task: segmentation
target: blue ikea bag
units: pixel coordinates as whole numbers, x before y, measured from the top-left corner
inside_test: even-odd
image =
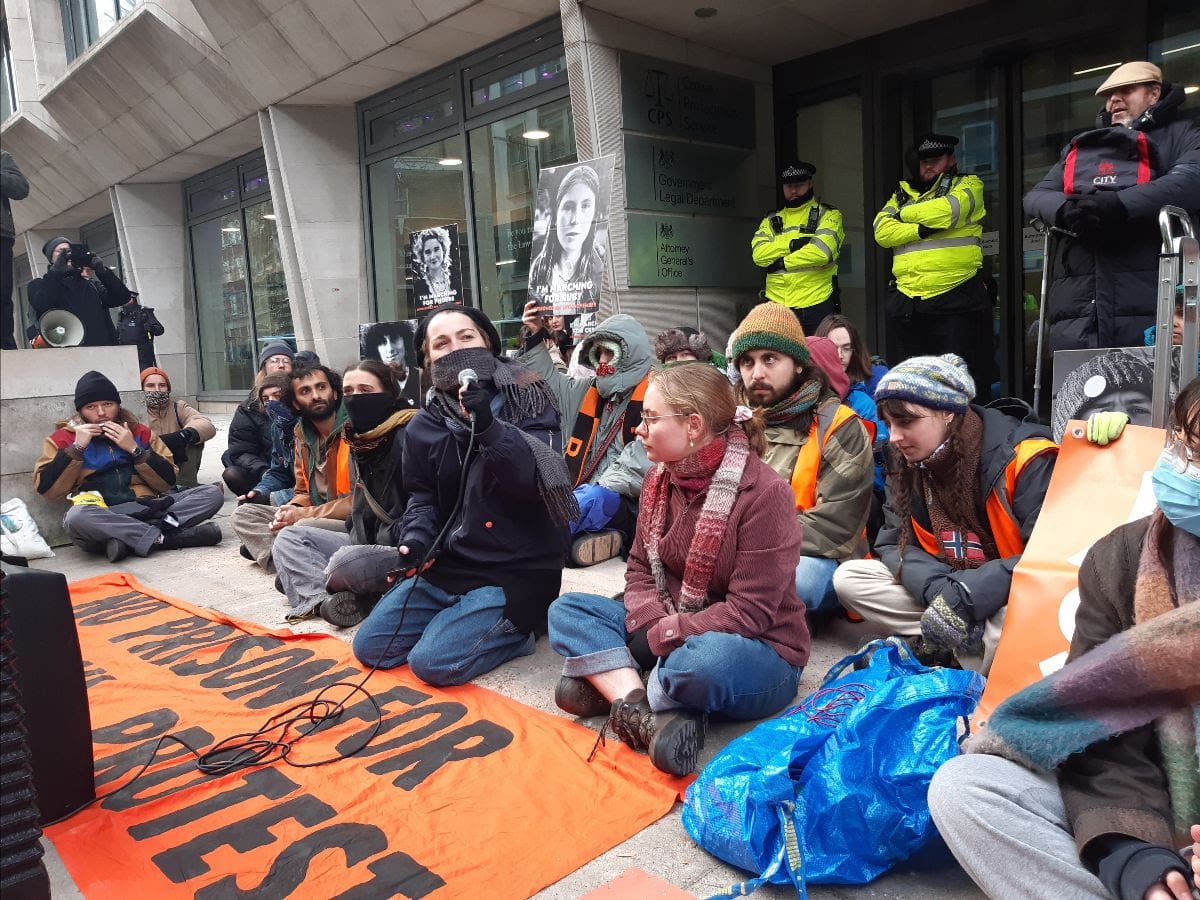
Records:
[[[832,666],[818,689],[797,706],[739,736],[716,755],[687,790],[681,821],[690,837],[711,854],[759,877],[732,887],[725,897],[746,894],[765,883],[792,884],[802,899],[809,883],[861,884],[869,882],[918,850],[934,832],[926,796],[934,771],[957,753],[957,720],[972,713],[983,691],[984,678],[976,672],[922,666],[898,637],[873,641]]]

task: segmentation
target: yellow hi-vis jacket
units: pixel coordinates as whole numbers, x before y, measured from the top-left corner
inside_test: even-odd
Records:
[[[879,246],[893,249],[893,276],[899,291],[907,296],[924,300],[932,299],[969,280],[982,265],[981,226],[985,213],[982,181],[976,176],[943,173],[927,192],[920,194],[905,181],[901,181],[896,194],[891,197],[874,219],[874,235]],[[921,224],[935,231],[923,239],[918,230]]]
[[[755,264],[767,270],[765,292],[766,298],[792,308],[811,307],[827,299],[832,292],[839,254],[844,238],[842,215],[836,208],[823,204],[816,197],[799,207],[785,207],[763,219],[751,242],[752,257]],[[771,227],[770,218],[777,215],[783,219],[783,229],[777,234]],[[793,252],[790,248],[791,240],[808,238],[806,243]]]

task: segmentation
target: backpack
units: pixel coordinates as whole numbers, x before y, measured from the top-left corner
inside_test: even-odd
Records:
[[[1073,138],[1063,163],[1063,193],[1077,195],[1119,190],[1151,181],[1155,176],[1152,163],[1152,149],[1146,133],[1122,127],[1110,127],[1090,130]]]

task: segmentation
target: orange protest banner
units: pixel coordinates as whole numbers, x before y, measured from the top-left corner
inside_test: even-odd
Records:
[[[193,754],[175,741],[164,742],[147,772],[133,779],[165,734],[204,751],[217,740],[258,729],[269,717],[342,680],[359,681],[365,673],[343,641],[324,635],[294,635],[240,623],[152,591],[120,572],[72,584],[72,601],[83,654],[93,728],[98,803],[46,831],[88,900],[137,897],[229,897],[245,892],[267,897],[527,897],[667,814],[687,781],[658,773],[646,758],[611,740],[588,762],[596,734],[571,721],[534,710],[480,687],[430,688],[404,669],[375,673],[366,686],[383,712],[382,726],[370,745],[356,755],[314,768],[298,765],[344,753],[360,744],[376,721],[370,700],[337,687],[326,693],[331,700],[350,695],[337,724],[304,737],[289,759],[216,777],[198,771]]]
[[[1163,449],[1165,433],[1160,429],[1129,425],[1118,441],[1103,448],[1087,442],[1082,432],[1085,423],[1073,421],[1068,426],[1037,524],[1014,573],[1002,635],[982,699],[975,714],[975,724],[984,724],[991,711],[1007,697],[1061,667],[1065,662],[1078,604],[1077,583],[1079,566],[1091,545],[1120,525],[1150,513],[1153,508],[1146,477]]]

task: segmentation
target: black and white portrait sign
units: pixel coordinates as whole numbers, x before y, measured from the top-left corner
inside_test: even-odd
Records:
[[[414,307],[418,313],[422,313],[440,304],[448,302],[462,302],[463,298],[457,224],[451,223],[417,230],[409,233],[411,280]]]
[[[420,372],[416,365],[415,342],[416,319],[379,323],[362,323],[359,327],[359,341],[360,359],[375,359],[388,364],[396,373],[403,397],[410,408],[420,408],[422,395]]]
[[[609,156],[540,170],[529,276],[529,295],[547,315],[570,315],[595,312],[598,307],[608,251],[608,211],[615,157]]]

